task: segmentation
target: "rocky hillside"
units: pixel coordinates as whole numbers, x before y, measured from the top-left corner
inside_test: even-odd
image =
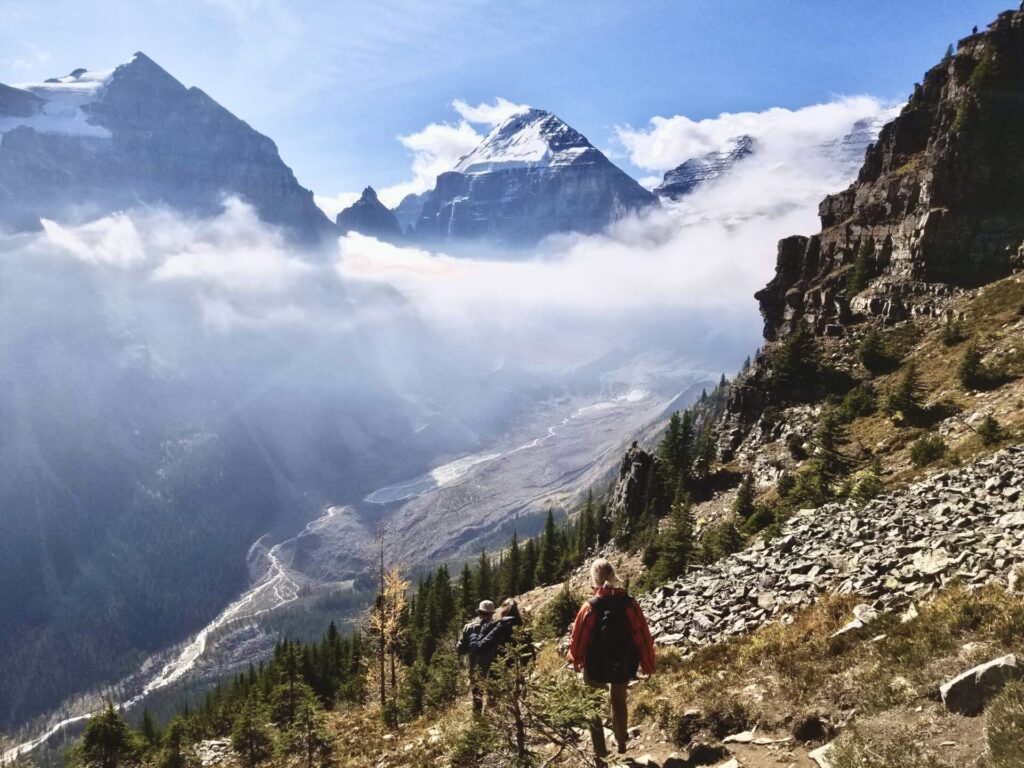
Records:
[[[808,237],[796,236],[780,241],[775,278],[757,296],[765,319],[765,339],[782,338],[804,320],[818,333],[836,335],[852,322],[875,317],[891,322],[915,316],[942,314],[944,301],[960,287],[969,287],[1003,276],[1022,265],[1021,243],[1024,238],[1024,63],[1024,12],[1005,12],[986,31],[961,39],[955,53],[927,72],[899,116],[883,128],[877,142],[868,151],[857,181],[844,191],[826,198],[820,205],[821,233]]]
[[[642,601],[657,639],[663,645],[695,646],[717,642],[780,618],[791,620],[794,613],[827,594],[857,595],[871,603],[860,612],[862,618],[874,617],[880,611],[907,609],[954,580],[976,587],[993,580],[1016,580],[1015,569],[1024,562],[1024,447],[1007,449],[963,468],[936,473],[922,481],[864,503],[840,502],[802,511],[788,521],[777,538],[757,541],[751,548],[663,586]]]
[[[298,184],[290,168],[281,160],[274,142],[239,119],[198,88],[186,88],[145,54],[136,53],[130,61],[113,69],[95,72],[80,68],[66,76],[15,88],[0,85],[0,228],[21,230],[39,227],[39,218],[80,220],[136,206],[162,204],[195,216],[219,212],[225,194],[235,194],[255,207],[262,220],[283,227],[299,241],[314,242],[334,231],[330,222],[314,203],[312,193]]]

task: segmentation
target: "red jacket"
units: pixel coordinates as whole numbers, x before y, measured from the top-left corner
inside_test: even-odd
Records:
[[[654,642],[642,611],[635,598],[631,598],[626,613],[631,633],[635,646],[639,650],[641,671],[646,675],[654,674],[655,668],[655,659]],[[589,601],[583,604],[576,617],[572,630],[569,651],[569,659],[575,670],[580,671],[584,666],[588,646],[592,635],[595,620],[595,616]],[[604,588],[594,588],[594,594],[600,596],[616,594],[625,595],[626,591],[622,589]]]

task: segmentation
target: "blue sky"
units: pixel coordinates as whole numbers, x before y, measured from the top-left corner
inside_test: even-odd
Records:
[[[187,85],[198,86],[275,141],[303,184],[322,194],[394,185],[411,178],[412,152],[397,139],[437,122],[458,123],[453,99],[475,104],[498,97],[553,110],[603,148],[615,149],[616,125],[644,126],[654,115],[706,118],[725,112],[800,107],[832,100],[837,95],[871,94],[885,100],[900,100],[949,44],[1011,5],[1007,0],[864,0],[835,2],[819,0],[681,0],[560,2],[527,0],[423,2],[392,0],[349,2],[261,0],[56,0],[0,0],[0,82],[19,83],[67,73],[76,67],[103,68],[127,59],[136,50],[143,50]],[[643,174],[623,156],[620,162],[638,176]]]

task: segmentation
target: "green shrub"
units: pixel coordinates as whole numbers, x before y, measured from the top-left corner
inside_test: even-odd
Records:
[[[873,390],[868,386],[859,386],[849,391],[843,398],[838,407],[838,415],[841,420],[848,423],[859,417],[868,416],[875,412],[875,400]]]
[[[877,472],[872,469],[866,469],[855,473],[851,479],[850,488],[850,495],[859,500],[864,501],[870,500],[879,494],[883,488],[881,480]]]
[[[1018,768],[1024,764],[1024,682],[1017,681],[1008,684],[989,706],[986,717],[986,735],[988,750],[988,768]]]
[[[919,439],[912,444],[910,450],[910,455],[912,463],[919,468],[933,463],[941,458],[946,454],[948,447],[945,441],[941,436],[935,435],[929,435]]]
[[[944,325],[941,339],[943,344],[948,347],[955,346],[968,338],[962,321],[954,321],[950,320]]]
[[[880,332],[876,329],[871,329],[864,337],[859,344],[857,352],[858,359],[867,371],[877,373],[884,371],[892,362],[887,352]]]
[[[989,412],[978,427],[977,432],[984,445],[988,446],[996,444],[1002,440],[1003,435],[1001,426],[997,420]]]
[[[568,584],[564,584],[553,599],[539,611],[534,624],[534,633],[537,639],[547,639],[560,637],[564,634],[575,617],[583,601],[582,596],[572,590]]]

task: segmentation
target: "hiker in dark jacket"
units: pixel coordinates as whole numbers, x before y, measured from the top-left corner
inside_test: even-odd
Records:
[[[591,574],[594,596],[584,603],[576,617],[572,630],[568,659],[577,671],[583,671],[584,682],[593,687],[608,689],[610,696],[612,727],[619,754],[627,751],[628,728],[627,692],[629,681],[636,676],[638,669],[648,676],[655,671],[654,643],[645,618],[637,601],[624,590],[619,588],[614,568],[608,560],[601,558],[592,563]],[[603,724],[599,717],[589,725],[595,752],[600,758],[607,755]]]
[[[494,615],[493,621],[469,640],[471,650],[477,653],[484,678],[491,677],[491,666],[496,658],[507,651],[513,643],[516,629],[525,626],[516,600],[506,599]],[[533,648],[528,632],[523,639],[521,652],[528,660],[533,657]]]
[[[485,676],[484,669],[481,664],[480,654],[471,647],[471,641],[480,633],[490,626],[495,612],[494,603],[489,600],[483,600],[479,605],[475,617],[463,627],[456,649],[459,656],[468,655],[469,678],[474,712],[479,713],[483,708],[483,689],[479,681]]]

